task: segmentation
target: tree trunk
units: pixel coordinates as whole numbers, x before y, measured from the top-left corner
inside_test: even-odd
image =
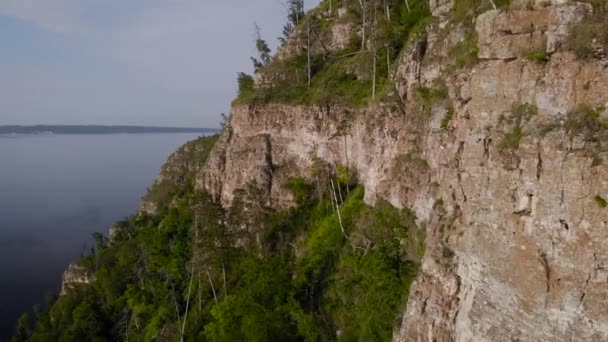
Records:
[[[386,44],[386,54],[387,72],[387,78],[390,78],[390,57],[389,52],[390,54],[390,48],[388,44]]]
[[[336,210],[340,228],[345,238],[349,239],[348,238],[347,234],[345,232],[344,228],[342,224],[341,216],[339,208],[336,194],[334,184],[333,179],[331,179],[331,184],[333,196],[334,200],[336,204]]]
[[[385,8],[385,15],[388,21],[390,22],[391,18],[390,13],[390,5],[388,1],[386,0],[384,0]]]
[[[213,294],[215,303],[217,304],[218,302],[217,295],[215,290],[214,285],[212,280],[208,268],[207,271],[206,271],[210,285],[212,289]]]
[[[372,99],[375,99],[376,91],[377,66],[377,55],[376,42],[377,16],[377,12],[374,8],[374,21],[373,25],[372,42],[373,65],[372,70],[373,68],[372,89]]]
[[[362,18],[361,37],[361,51],[365,50],[366,40],[366,0],[359,0],[359,2],[362,12]]]
[[[409,4],[409,0],[405,0],[405,2],[408,13],[412,12],[411,11]]]
[[[349,187],[350,179],[349,166],[348,151],[347,140],[347,136],[346,134],[343,136],[344,140],[344,146],[345,154],[346,166],[347,180],[346,189],[347,193],[347,197],[349,197]]]
[[[190,276],[190,278],[188,290],[186,306],[181,331],[180,338],[180,342],[183,342],[184,338],[184,333],[186,325],[189,308],[189,306],[191,291],[193,279],[193,269]]]
[[[222,266],[223,278],[224,292],[224,296],[227,296],[227,285],[226,278],[225,267],[223,263]]]
[[[310,48],[311,50],[310,37],[310,18],[308,18],[307,23],[307,87],[310,88],[311,84],[311,53]]]
[[[202,285],[200,272],[199,270],[198,275],[199,288],[198,295],[198,300],[199,312],[202,312]]]

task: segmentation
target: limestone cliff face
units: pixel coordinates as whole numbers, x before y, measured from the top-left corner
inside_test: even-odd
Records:
[[[395,341],[608,341],[608,209],[603,208],[600,198],[608,198],[608,168],[599,161],[608,159],[608,154],[599,145],[568,126],[570,115],[582,106],[608,106],[608,59],[579,60],[563,47],[568,26],[582,19],[590,5],[566,0],[545,1],[530,5],[514,2],[508,10],[489,10],[474,20],[480,59],[475,65],[455,70],[446,51],[464,38],[464,28],[446,23],[454,2],[447,0],[432,0],[430,4],[437,19],[419,40],[411,43],[395,67],[394,83],[402,104],[375,104],[363,108],[292,106],[279,104],[234,106],[229,125],[196,178],[197,187],[207,189],[227,206],[236,190],[252,182],[265,191],[270,204],[287,207],[292,199],[280,185],[292,175],[309,176],[311,166],[319,159],[334,165],[346,165],[357,174],[359,182],[365,186],[367,203],[372,204],[381,197],[396,206],[412,208],[427,230],[427,247],[422,269],[411,290],[409,301],[394,334]],[[428,113],[421,115],[416,98],[417,87],[433,88],[440,78],[448,90],[447,96],[433,103]],[[514,129],[515,120],[523,131],[517,146],[507,146],[503,139]],[[546,52],[548,61],[542,64],[522,57],[532,48]],[[526,103],[535,109],[524,115],[516,108]]]
[[[90,284],[93,280],[93,278],[88,272],[85,267],[72,263],[68,267],[64,272],[62,278],[61,291],[61,295],[65,295],[71,290],[77,288],[81,286]]]
[[[161,169],[159,175],[146,195],[141,201],[139,207],[139,214],[155,215],[160,209],[171,205],[170,201],[175,193],[187,186],[191,186],[194,180],[194,176],[204,165],[209,154],[217,139],[216,135],[205,138],[203,137],[189,142],[182,146],[170,156]],[[116,233],[118,229],[113,230]]]

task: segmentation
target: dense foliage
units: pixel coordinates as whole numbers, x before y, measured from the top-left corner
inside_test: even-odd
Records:
[[[299,178],[293,179],[285,185],[294,195],[296,206],[285,210],[275,210],[266,206],[262,192],[252,186],[237,192],[231,207],[223,209],[208,194],[194,191],[191,184],[182,184],[170,203],[153,216],[138,215],[120,223],[119,233],[110,241],[97,235],[97,247],[93,254],[79,261],[95,279],[91,284],[78,287],[49,302],[45,309],[38,310],[33,321],[25,314],[19,322],[15,341],[93,341],[116,340],[145,341],[156,339],[167,340],[216,341],[335,340],[390,340],[394,320],[406,302],[410,285],[416,273],[423,250],[423,238],[410,211],[396,209],[384,201],[371,208],[363,203],[363,189],[349,187],[347,176],[335,178],[337,193],[315,191],[315,185]]]

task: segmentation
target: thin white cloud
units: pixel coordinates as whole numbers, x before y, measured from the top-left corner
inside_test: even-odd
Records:
[[[0,15],[17,18],[24,21],[37,25],[39,27],[50,31],[63,33],[76,32],[82,27],[78,15],[78,9],[77,2],[73,0],[2,0],[0,3]]]
[[[255,52],[253,40],[253,22],[257,22],[262,28],[263,37],[274,46],[285,22],[285,10],[277,0],[0,0],[0,15],[16,17],[53,32],[71,33],[71,39],[61,40],[61,44],[50,44],[49,57],[20,62],[10,61],[0,67],[0,108],[0,121],[25,123],[48,122],[107,123],[214,126],[218,120],[218,113],[227,111],[231,101],[236,94],[236,72],[252,70],[250,58]],[[45,56],[46,44],[41,44],[39,56]],[[63,56],[69,56],[69,63],[62,60]],[[66,49],[57,54],[58,49]]]

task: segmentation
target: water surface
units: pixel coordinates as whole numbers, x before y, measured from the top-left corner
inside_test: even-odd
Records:
[[[60,135],[26,135],[0,136],[0,341],[7,339],[12,333],[17,319],[21,313],[44,301],[45,294],[58,292],[62,273],[68,263],[89,250],[92,244],[91,233],[98,231],[106,233],[111,224],[134,213],[140,198],[152,183],[164,161],[178,147],[188,141],[196,138],[197,134],[169,134]]]

